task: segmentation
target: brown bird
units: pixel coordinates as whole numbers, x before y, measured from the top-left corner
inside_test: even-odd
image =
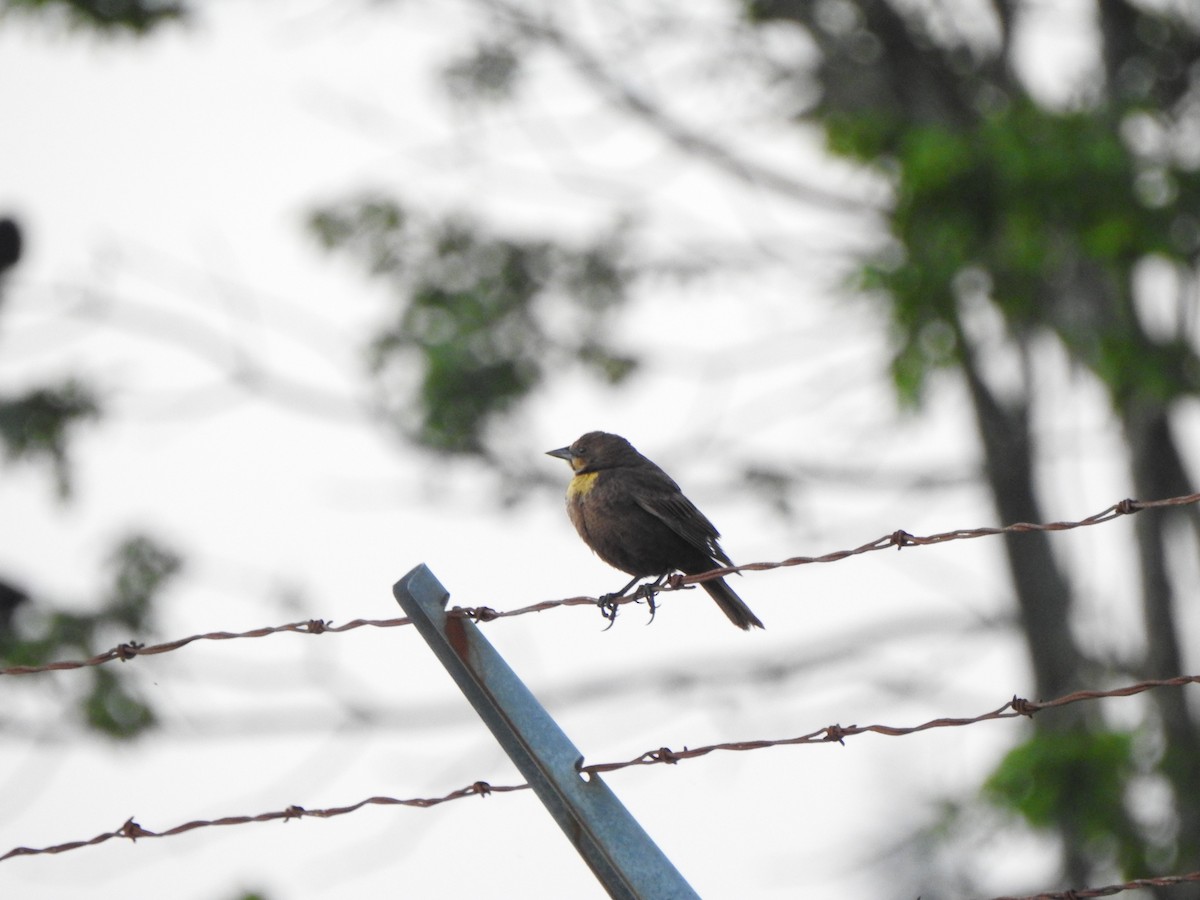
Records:
[[[677,570],[692,575],[733,564],[718,544],[719,532],[660,467],[642,455],[623,437],[599,431],[585,434],[569,446],[547,452],[569,462],[575,474],[567,488],[566,502],[569,516],[584,542],[606,563],[635,577],[617,596],[623,595],[639,578],[662,577]],[[727,616],[740,629],[765,626],[722,578],[700,583]]]

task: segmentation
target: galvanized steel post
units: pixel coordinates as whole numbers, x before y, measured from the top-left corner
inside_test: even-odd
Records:
[[[556,821],[610,895],[625,900],[699,900],[695,892],[597,774],[580,774],[583,756],[475,626],[467,618],[447,615],[445,607],[450,595],[423,563],[404,576],[393,588],[395,598]]]

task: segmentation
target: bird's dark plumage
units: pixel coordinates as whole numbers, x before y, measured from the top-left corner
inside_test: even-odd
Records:
[[[733,564],[718,544],[718,531],[661,468],[639,453],[625,438],[604,432],[589,432],[567,447],[549,451],[549,455],[568,460],[575,474],[567,489],[567,508],[572,521],[583,540],[603,561],[635,577],[661,576],[677,570],[692,575]],[[701,584],[731,621],[740,628],[765,627],[723,579],[712,579]]]

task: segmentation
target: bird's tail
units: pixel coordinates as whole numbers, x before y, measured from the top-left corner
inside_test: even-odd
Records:
[[[738,627],[744,630],[748,630],[752,627],[765,628],[763,624],[744,602],[722,578],[718,578],[700,583],[703,587],[732,622]]]

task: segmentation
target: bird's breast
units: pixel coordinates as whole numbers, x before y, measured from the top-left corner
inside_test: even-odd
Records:
[[[599,473],[597,472],[589,472],[575,475],[568,484],[567,493],[567,499],[568,503],[584,497],[594,489]]]

